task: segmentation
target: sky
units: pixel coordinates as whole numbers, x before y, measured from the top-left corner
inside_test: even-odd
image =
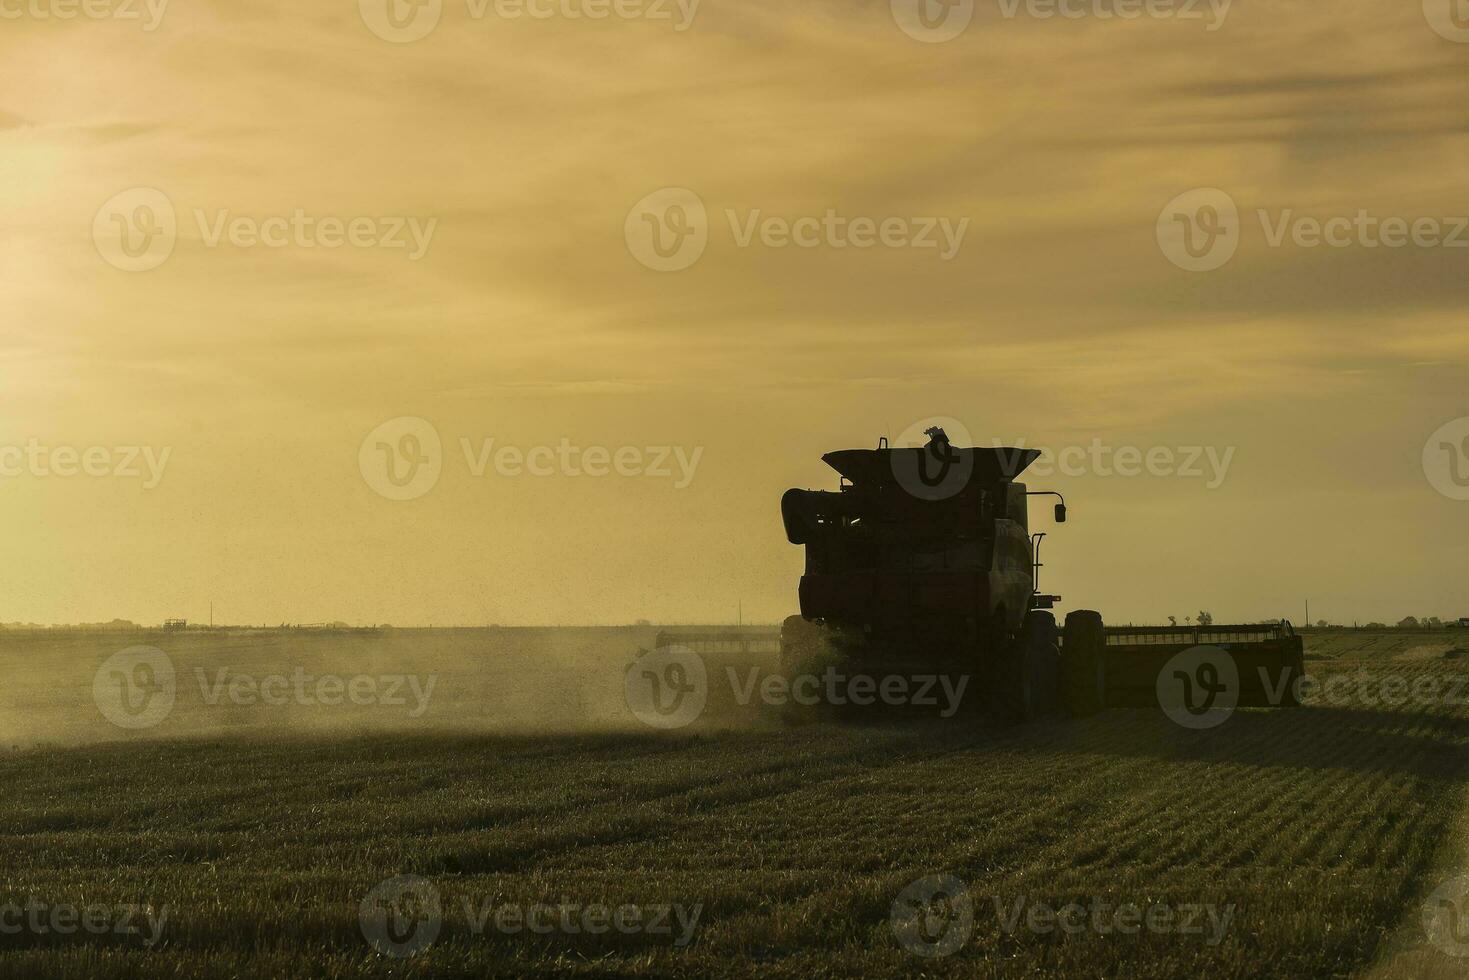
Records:
[[[845,0],[458,0],[152,1],[0,0],[0,535],[0,621],[52,623],[176,617],[234,623],[464,624],[775,621],[793,611],[803,556],[782,535],[777,502],[786,487],[834,488],[822,452],[909,440],[938,417],[956,442],[1046,447],[1050,464],[1029,485],[1065,493],[1072,519],[1060,527],[1037,505],[1032,530],[1044,531],[1042,588],[1119,623],[1212,613],[1217,621],[1291,617],[1349,622],[1469,614],[1469,339],[1462,309],[1468,290],[1469,12],[1442,3],[1129,0]]]

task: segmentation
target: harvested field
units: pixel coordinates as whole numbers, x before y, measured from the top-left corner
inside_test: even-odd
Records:
[[[966,719],[899,724],[720,727],[664,735],[627,725],[598,732],[497,731],[452,694],[461,677],[483,677],[461,663],[439,677],[451,713],[373,726],[363,714],[341,729],[300,730],[257,705],[207,729],[208,704],[193,704],[146,736],[17,750],[2,759],[5,883],[0,902],[135,909],[136,934],[22,930],[6,937],[0,968],[15,975],[220,976],[749,975],[824,976],[948,974],[979,977],[1368,975],[1407,942],[1415,957],[1451,962],[1422,941],[1420,903],[1455,867],[1469,746],[1469,716],[1452,695],[1456,663],[1387,657],[1313,663],[1318,679],[1351,678],[1298,711],[1241,710],[1218,728],[1191,732],[1143,708],[997,730]],[[413,898],[437,897],[437,917],[414,905],[406,933],[437,922],[434,940],[410,959],[384,955],[364,934],[362,902],[386,878],[415,875]],[[914,954],[893,928],[893,902],[915,880],[947,874],[967,887],[968,908],[950,904],[930,935],[963,939],[942,961]],[[47,701],[60,713],[96,716],[88,685],[52,684]],[[642,927],[591,932],[586,911],[637,906]],[[509,928],[539,907],[562,908],[574,928]],[[626,633],[588,640],[618,666],[627,664]],[[193,638],[178,658],[244,663]],[[1047,915],[1077,904],[1089,925],[1065,928]],[[1148,915],[1127,934],[1122,908]],[[76,658],[84,638],[59,652]]]

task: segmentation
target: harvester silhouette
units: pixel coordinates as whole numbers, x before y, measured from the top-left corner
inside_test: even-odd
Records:
[[[1159,676],[1174,671],[1187,699],[1221,690],[1220,665],[1203,656],[1185,672],[1172,668],[1176,655],[1199,647],[1223,662],[1236,689],[1228,692],[1234,707],[1295,705],[1295,682],[1303,673],[1302,643],[1288,622],[1228,626],[1108,628],[1097,611],[1071,610],[1059,630],[1052,609],[1061,597],[1040,592],[1037,553],[1042,535],[1029,532],[1028,503],[1031,496],[1055,496],[1055,522],[1066,521],[1066,505],[1058,493],[1030,491],[1016,479],[1041,453],[1028,448],[955,448],[941,429],[930,429],[926,446],[836,451],[822,457],[842,478],[836,491],[791,489],[782,496],[781,509],[787,539],[806,549],[806,567],[799,586],[800,615],[786,618],[781,631],[781,661],[788,673],[832,663],[885,675],[944,672],[969,676],[991,710],[1011,720],[1026,720],[1060,707],[1073,716],[1090,715],[1110,706],[1159,704]]]

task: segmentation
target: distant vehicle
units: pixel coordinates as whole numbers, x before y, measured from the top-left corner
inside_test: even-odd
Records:
[[[1460,628],[1469,628],[1469,617],[1465,617],[1457,620],[1456,626]]]

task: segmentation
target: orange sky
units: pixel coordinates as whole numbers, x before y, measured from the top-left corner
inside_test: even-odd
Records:
[[[8,559],[0,570],[0,621],[57,622],[215,615],[225,622],[555,623],[666,620],[775,619],[793,610],[801,553],[782,538],[777,499],[786,486],[834,486],[819,454],[897,436],[931,415],[958,419],[978,444],[1212,450],[1229,464],[1221,478],[1084,470],[1031,481],[1067,493],[1073,522],[1047,530],[1045,587],[1121,622],[1212,610],[1218,619],[1317,615],[1343,621],[1468,613],[1469,510],[1446,449],[1469,432],[1438,427],[1469,415],[1468,251],[1440,245],[1311,244],[1297,218],[1425,219],[1448,238],[1469,204],[1463,173],[1469,32],[1415,3],[1172,3],[1200,16],[1111,17],[1088,0],[1050,18],[1045,0],[975,2],[967,26],[941,41],[903,3],[752,0],[628,5],[641,16],[576,17],[599,0],[561,0],[515,19],[511,7],[445,0],[423,37],[395,44],[375,10],[377,0],[248,4],[171,0],[157,18],[41,16],[62,0],[3,0],[0,51],[0,518]],[[405,501],[379,493],[368,433],[400,416],[427,420],[440,441],[437,481]],[[1164,205],[1195,188],[1216,188],[1238,209],[1228,261],[1206,272],[1179,267],[1183,225]],[[163,194],[177,227],[170,253],[132,272],[115,221],[135,218],[141,187]],[[605,476],[539,453],[552,475],[497,472],[493,452],[557,446],[605,450]],[[639,231],[682,221],[704,249],[683,268],[660,271]],[[665,446],[671,474],[648,473]]]

